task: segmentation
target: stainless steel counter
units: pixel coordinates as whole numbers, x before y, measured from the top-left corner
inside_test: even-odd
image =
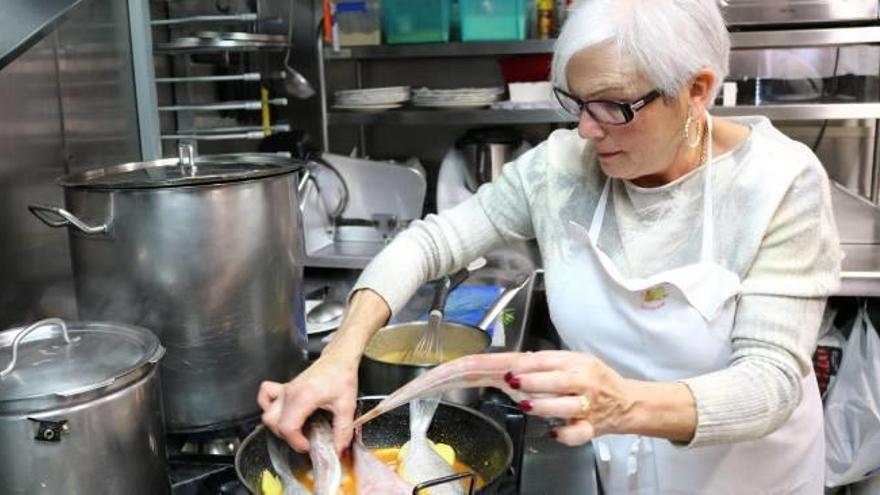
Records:
[[[839,296],[880,296],[880,208],[852,193],[835,183],[832,187],[832,199],[837,225],[841,240],[841,244],[846,256],[843,262],[842,285]]]

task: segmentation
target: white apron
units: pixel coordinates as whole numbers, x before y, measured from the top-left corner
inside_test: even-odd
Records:
[[[711,166],[705,166],[703,190],[703,235],[700,259],[695,263],[642,278],[624,278],[597,243],[608,201],[611,181],[607,179],[589,230],[573,222],[569,226],[569,255],[557,266],[548,267],[546,277],[548,300],[552,320],[565,344],[572,350],[593,354],[627,378],[655,381],[674,381],[727,368],[731,354],[730,335],[741,285],[738,275],[714,262],[714,223],[711,187]],[[814,374],[803,380],[803,399],[790,418],[776,432],[757,440],[725,445],[685,449],[662,439],[629,435],[606,435],[592,440],[602,484],[608,494],[823,494],[824,441],[821,402]],[[711,165],[712,153],[710,140],[707,163]],[[709,136],[713,127],[709,119]]]

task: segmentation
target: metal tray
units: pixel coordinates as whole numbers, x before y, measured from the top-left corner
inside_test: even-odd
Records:
[[[226,39],[191,37],[182,37],[165,43],[161,43],[156,46],[156,50],[161,52],[184,53],[192,53],[226,51],[238,51],[283,50],[289,47],[289,43],[245,41]]]
[[[196,37],[206,39],[229,40],[236,41],[262,43],[275,44],[286,44],[288,40],[286,36],[281,34],[268,34],[260,33],[238,32],[200,31],[196,35]]]

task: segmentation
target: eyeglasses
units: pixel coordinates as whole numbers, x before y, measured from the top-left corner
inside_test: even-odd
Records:
[[[593,119],[599,123],[610,125],[625,125],[634,119],[635,114],[662,94],[656,89],[630,102],[623,102],[608,100],[583,100],[555,86],[553,90],[559,103],[566,112],[578,117],[585,111]]]

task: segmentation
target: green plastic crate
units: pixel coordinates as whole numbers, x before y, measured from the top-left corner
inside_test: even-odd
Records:
[[[488,41],[521,40],[526,39],[526,0],[459,0],[459,6],[461,30],[461,40],[466,41]]]
[[[451,0],[382,0],[384,30],[386,43],[393,44],[443,42],[450,41]]]

